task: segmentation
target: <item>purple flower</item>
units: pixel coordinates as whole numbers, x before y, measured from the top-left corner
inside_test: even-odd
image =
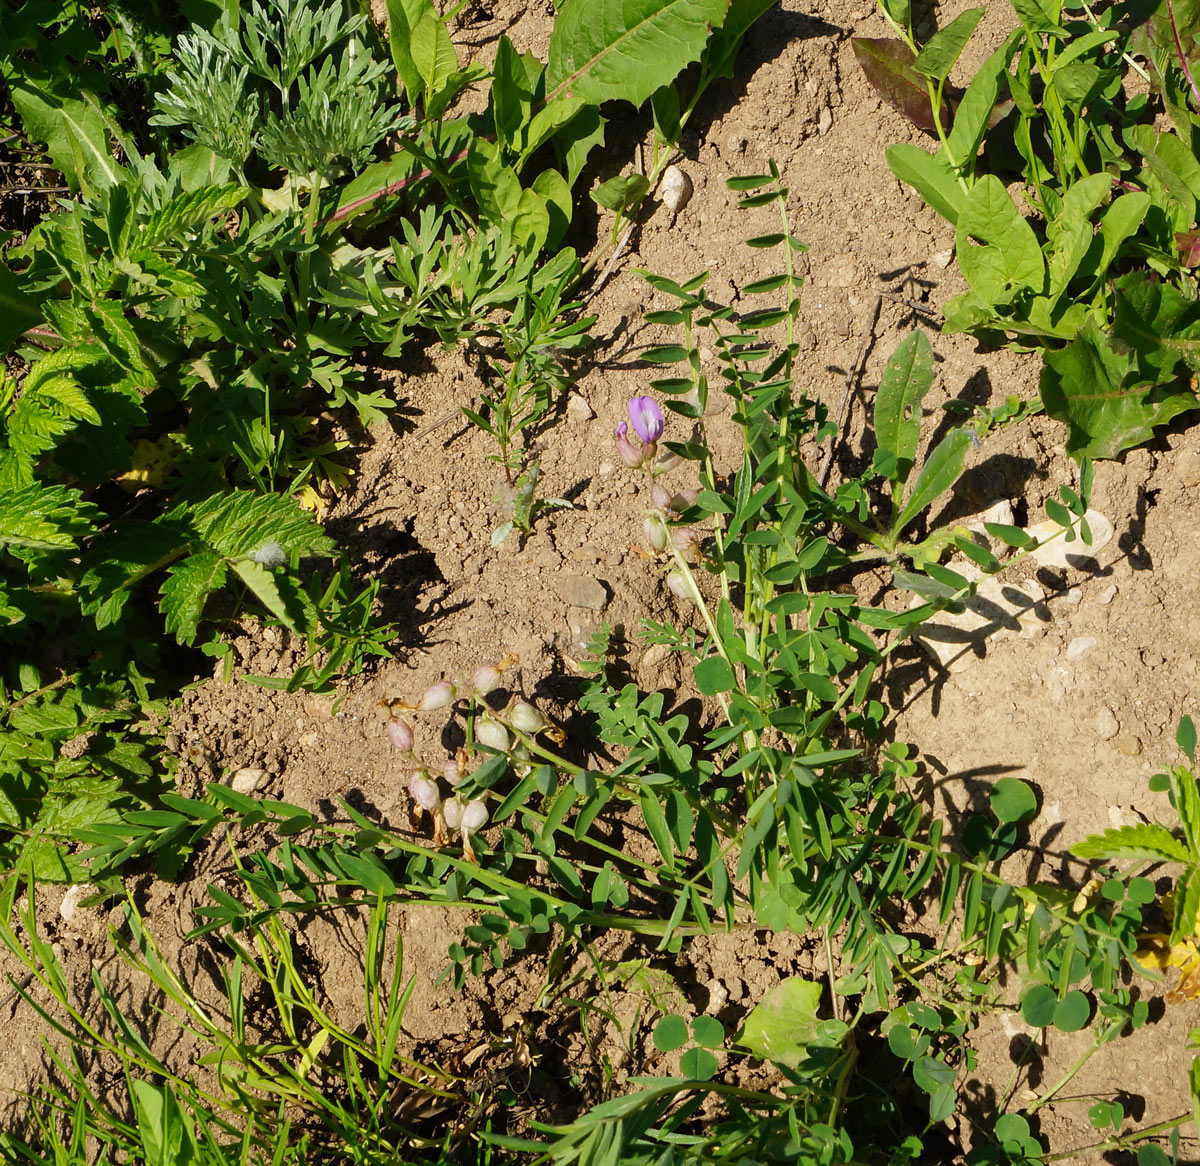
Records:
[[[662,414],[656,402],[650,396],[636,396],[630,399],[628,406],[629,417],[635,431],[644,443],[652,445],[658,441],[664,431],[664,422]]]

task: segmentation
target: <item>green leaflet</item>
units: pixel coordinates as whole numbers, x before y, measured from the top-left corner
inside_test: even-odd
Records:
[[[550,40],[547,74],[548,103],[565,94],[597,104],[618,98],[640,107],[663,82],[700,57],[713,29],[722,25],[730,0],[563,0]]]

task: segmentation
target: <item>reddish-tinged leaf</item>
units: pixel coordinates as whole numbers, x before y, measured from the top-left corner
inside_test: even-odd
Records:
[[[851,40],[859,64],[868,80],[879,96],[916,126],[931,133],[937,133],[926,78],[916,73],[912,66],[915,59],[913,52],[903,41],[895,38],[870,38],[856,37]]]
[[[1189,268],[1200,266],[1200,230],[1191,230],[1186,232],[1175,232],[1175,238],[1176,244],[1180,252],[1180,261],[1184,267]]]

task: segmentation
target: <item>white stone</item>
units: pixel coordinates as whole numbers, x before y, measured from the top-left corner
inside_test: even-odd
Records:
[[[1095,637],[1087,636],[1080,636],[1072,640],[1068,645],[1066,651],[1067,660],[1077,661],[1082,659],[1096,647],[1097,641]]]
[[[1102,740],[1111,740],[1120,732],[1120,726],[1115,714],[1110,708],[1103,707],[1095,717],[1093,724],[1098,737]]]
[[[252,794],[265,785],[268,779],[267,771],[259,768],[246,767],[237,770],[232,776],[230,783],[231,788],[236,792],[244,794]]]
[[[567,411],[571,419],[577,421],[587,421],[593,419],[595,415],[593,411],[584,399],[576,393],[571,393],[568,398]]]
[[[79,905],[83,899],[96,893],[98,889],[94,884],[77,884],[68,888],[62,899],[59,909],[60,917],[67,926],[73,929],[86,929],[90,916],[94,917],[94,911],[86,911]]]
[[[659,192],[659,197],[665,207],[676,214],[686,206],[693,194],[693,184],[687,174],[675,165],[670,165],[664,172]]]
[[[1061,533],[1062,528],[1050,519],[1027,528],[1027,534],[1041,542],[1050,539],[1032,553],[1032,558],[1042,567],[1053,569],[1072,569],[1092,572],[1097,569],[1096,553],[1112,539],[1114,532],[1113,524],[1107,517],[1095,510],[1088,510],[1085,515],[1092,537],[1091,545],[1086,544],[1077,536],[1069,543]]]

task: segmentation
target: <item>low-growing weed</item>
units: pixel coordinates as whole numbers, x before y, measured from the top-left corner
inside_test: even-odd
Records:
[[[886,151],[893,172],[957,229],[956,257],[970,290],[946,303],[946,329],[1043,350],[1042,399],[1049,414],[1069,424],[1068,451],[1078,456],[1109,457],[1148,440],[1177,414],[1196,408],[1190,340],[1194,332],[1193,229],[1200,174],[1191,141],[1198,115],[1188,107],[1199,99],[1188,86],[1188,50],[1200,26],[1194,7],[1164,0],[1151,6],[1012,3],[1019,25],[977,71],[965,91],[952,93],[949,78],[986,9],[969,8],[922,45],[914,38],[912,6],[905,0],[881,0],[880,9],[899,37],[855,40],[857,59],[879,94],[940,143],[935,153],[905,142]],[[1176,132],[1160,132],[1154,121],[1159,100],[1170,113]],[[1132,91],[1123,83],[1135,73],[1152,83],[1152,93]],[[1006,184],[1019,182],[1016,202]]]

